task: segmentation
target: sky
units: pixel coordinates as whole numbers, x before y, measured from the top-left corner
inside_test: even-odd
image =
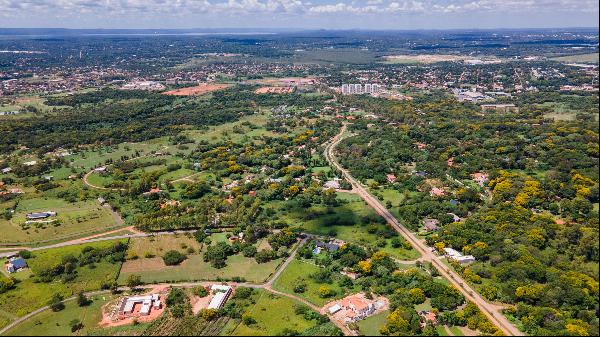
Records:
[[[598,27],[599,9],[597,0],[369,0],[357,1],[321,0],[0,0],[0,28],[150,28],[154,29],[179,28],[296,28],[319,29],[397,29],[550,28],[575,27]]]

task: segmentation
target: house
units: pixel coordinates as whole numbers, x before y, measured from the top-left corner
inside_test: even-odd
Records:
[[[32,166],[37,164],[37,161],[27,161],[29,162],[24,162],[23,165],[28,166]]]
[[[456,261],[461,264],[465,264],[469,263],[474,262],[476,261],[475,257],[471,255],[464,255],[461,253],[452,248],[444,248],[444,252],[447,259],[451,259]]]
[[[441,188],[433,187],[430,192],[430,195],[433,196],[440,197],[445,195],[445,192],[443,188]]]
[[[143,195],[147,196],[156,194],[160,194],[164,192],[161,189],[157,188],[152,188],[148,191],[143,193]]]
[[[48,218],[48,217],[56,215],[58,213],[49,211],[48,212],[44,212],[30,213],[26,215],[26,218],[29,220],[36,220]]]
[[[479,172],[477,172],[472,174],[471,173],[471,178],[478,184],[479,184],[482,188],[485,184],[489,179],[489,178],[488,174]]]
[[[324,188],[327,189],[340,189],[340,183],[341,179],[337,178],[333,178],[335,179],[328,181],[324,184]]]
[[[212,285],[210,289],[214,295],[209,304],[207,308],[210,309],[218,309],[222,308],[232,293],[233,291],[232,287],[225,285]]]
[[[6,265],[6,269],[8,273],[14,273],[28,268],[28,266],[24,258],[18,257],[13,257],[8,260],[8,261]]]
[[[394,183],[396,181],[397,177],[393,174],[388,174],[387,173],[386,178],[389,183]]]
[[[427,218],[423,220],[423,222],[424,228],[429,232],[431,232],[436,231],[440,229],[439,227],[440,221],[437,219]]]
[[[418,312],[418,314],[420,317],[421,322],[421,326],[424,327],[427,325],[427,322],[432,322],[434,325],[437,324],[437,314],[432,311],[422,311]]]
[[[3,175],[4,174],[6,174],[12,171],[12,168],[8,167],[4,168],[2,170]]]
[[[375,309],[375,306],[373,302],[368,300],[359,294],[358,294],[345,297],[339,304],[342,309],[346,311],[345,323],[355,322],[359,320],[363,319],[374,313]]]
[[[340,248],[346,243],[342,240],[335,239],[328,242],[320,241],[319,240],[315,241],[316,248],[326,249],[327,250],[331,252],[334,252],[340,249]],[[319,252],[320,254],[320,249]]]

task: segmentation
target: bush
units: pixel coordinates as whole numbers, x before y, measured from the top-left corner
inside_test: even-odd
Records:
[[[201,286],[194,289],[194,293],[197,297],[198,296],[202,298],[205,297],[209,295],[209,293],[207,289]]]
[[[163,257],[163,262],[164,260],[165,265],[169,266],[178,265],[186,259],[187,257],[183,254],[175,250],[171,250],[166,253]]]
[[[141,280],[141,276],[139,275],[131,275],[127,278],[126,283],[126,285],[130,288],[134,288],[138,286],[143,284],[143,282]]]
[[[83,324],[82,323],[79,319],[72,319],[74,320],[70,321],[69,325],[71,329],[71,332],[75,333],[77,331],[83,328]]]
[[[57,312],[63,310],[65,307],[64,303],[62,302],[64,298],[61,294],[55,293],[48,302],[48,305],[52,311]]]

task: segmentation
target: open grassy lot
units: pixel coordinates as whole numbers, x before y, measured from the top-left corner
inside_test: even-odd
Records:
[[[58,336],[87,335],[89,331],[94,330],[101,319],[101,307],[114,297],[109,294],[90,296],[91,304],[80,308],[75,301],[71,301],[65,302],[65,309],[58,312],[47,310],[16,326],[7,332],[6,335],[11,336],[34,336],[49,335]],[[74,333],[71,333],[70,322],[75,319],[80,320],[83,325],[82,329]]]
[[[310,263],[295,259],[287,267],[275,282],[273,286],[274,289],[301,297],[318,306],[321,306],[335,298],[340,298],[346,295],[343,290],[338,284],[334,282],[331,284],[323,284],[336,292],[336,296],[333,298],[321,298],[319,295],[319,289],[322,284],[316,283],[310,276],[312,274],[320,270],[320,267]],[[295,286],[301,283],[306,284],[306,291],[303,293],[296,293],[293,291]]]
[[[270,113],[266,112],[242,117],[239,121],[209,127],[207,130],[190,130],[183,133],[195,141],[206,141],[210,142],[227,141],[239,142],[263,136],[276,136],[273,132],[266,130],[265,127],[269,119]],[[247,123],[251,123],[254,127],[247,126]],[[241,130],[238,132],[233,130]]]
[[[56,292],[67,298],[81,291],[99,290],[103,283],[115,280],[120,268],[120,264],[103,261],[94,265],[77,268],[77,275],[75,279],[67,283],[62,282],[57,280],[49,283],[37,283],[31,278],[25,279],[17,283],[14,288],[0,295],[0,310],[16,316],[22,316],[41,307],[45,306],[47,302]],[[44,269],[61,263],[63,257],[67,255],[78,255],[86,247],[104,248],[109,247],[119,241],[126,242],[126,240],[112,240],[107,241],[36,251],[32,258],[26,260],[34,275]]]
[[[227,260],[227,266],[220,269],[213,268],[209,263],[204,262],[201,254],[195,254],[193,255],[188,255],[188,258],[178,266],[165,266],[161,257],[149,258],[142,258],[125,262],[121,271],[119,279],[119,283],[124,283],[128,276],[133,274],[141,276],[143,282],[150,283],[171,281],[176,282],[227,279],[236,277],[245,278],[248,282],[257,283],[262,283],[273,273],[281,261],[281,259],[274,260],[267,263],[259,264],[252,258],[246,258],[241,255],[230,256]]]
[[[119,282],[123,284],[129,275],[140,275],[143,281],[147,283],[172,281],[177,282],[206,280],[229,279],[240,277],[254,283],[261,283],[267,280],[274,272],[283,259],[278,259],[262,264],[257,263],[254,258],[247,258],[240,254],[227,257],[227,267],[219,269],[214,268],[208,263],[203,261],[203,251],[201,246],[194,238],[183,235],[162,235],[154,237],[140,238],[131,239],[127,257],[137,256],[139,258],[126,261],[121,270]],[[187,259],[177,266],[166,266],[161,257],[169,250],[177,250],[188,255]],[[210,236],[213,243],[227,240],[224,233],[217,233]],[[194,253],[186,253],[189,247],[194,248]]]
[[[188,248],[192,248],[197,252],[201,250],[201,246],[194,237],[181,234],[175,234],[173,235],[159,235],[151,237],[135,238],[130,240],[130,241],[127,253],[127,257],[130,258],[134,256],[142,258],[150,255],[160,257],[170,250],[176,250],[186,254]]]
[[[357,324],[362,335],[369,336],[381,336],[380,328],[384,326],[387,320],[387,316],[391,313],[387,310],[385,311],[369,317],[358,322]]]
[[[373,246],[382,237],[377,232],[387,229],[389,225],[374,220],[379,220],[380,216],[357,195],[350,193],[340,192],[337,197],[348,202],[335,207],[313,206],[308,209],[296,209],[288,207],[286,203],[278,202],[271,203],[272,208],[277,209],[283,220],[304,232],[320,235],[335,237],[351,243]],[[386,239],[386,247],[379,248],[399,260],[413,260],[420,256],[416,249],[409,250],[402,248],[392,248],[390,239]]]
[[[102,207],[95,201],[90,201],[70,203],[62,199],[47,197],[26,197],[19,202],[15,213],[11,220],[0,219],[0,230],[3,234],[0,240],[0,245],[10,243],[22,244],[53,241],[59,241],[89,235],[118,225],[108,210]],[[54,223],[25,224],[27,212],[54,211],[58,214],[43,220],[58,220]]]
[[[256,323],[248,326],[242,323],[238,324],[236,328],[229,334],[237,336],[273,336],[280,335],[284,329],[291,329],[300,332],[315,325],[315,321],[307,321],[303,316],[295,314],[294,306],[301,305],[290,299],[267,292],[259,289],[255,305],[249,307],[245,314],[255,319]]]
[[[563,62],[587,63],[594,64],[598,64],[599,62],[599,53],[590,53],[588,54],[584,54],[565,56],[552,58],[552,60]]]

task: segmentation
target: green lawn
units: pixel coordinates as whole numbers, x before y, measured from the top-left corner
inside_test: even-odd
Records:
[[[319,289],[322,284],[316,283],[309,275],[314,273],[321,268],[310,263],[295,259],[287,267],[273,285],[274,289],[301,297],[318,306],[322,306],[326,303],[331,301],[336,298],[341,298],[347,295],[344,291],[335,281],[331,284],[323,284],[336,292],[336,296],[332,298],[321,298],[319,295]],[[295,286],[302,282],[306,284],[306,291],[303,293],[295,293],[293,290]]]
[[[304,232],[320,235],[335,237],[354,244],[369,246],[374,246],[376,241],[382,238],[377,232],[370,233],[369,228],[374,226],[377,231],[389,229],[388,225],[364,219],[378,219],[379,215],[358,196],[353,193],[338,193],[338,198],[347,202],[335,207],[331,207],[328,211],[327,207],[321,205],[313,206],[307,210],[290,208],[286,202],[271,202],[270,206],[276,209],[283,220]],[[385,247],[379,248],[394,257],[401,260],[413,260],[419,258],[420,254],[414,249],[395,248],[391,247],[391,239],[387,239]],[[313,217],[308,217],[312,213]]]
[[[117,276],[120,266],[121,265],[104,261],[96,264],[91,268],[87,266],[77,268],[77,277],[68,283],[64,283],[58,280],[48,283],[37,283],[31,278],[25,279],[17,283],[14,288],[0,295],[0,310],[18,316],[22,316],[41,307],[45,306],[47,302],[56,292],[67,298],[81,291],[88,291],[99,290],[102,284],[114,280]],[[45,250],[35,252],[33,257],[26,260],[33,274],[45,268],[59,264],[64,256],[70,254],[77,256],[85,246],[100,248],[110,247],[118,241],[125,242],[127,240],[112,240],[106,241]]]
[[[92,302],[89,306],[79,307],[75,301],[69,301],[65,303],[65,309],[58,312],[47,310],[18,325],[7,332],[6,335],[11,336],[37,336],[46,335],[59,336],[86,335],[101,321],[101,307],[113,298],[110,294],[104,294],[91,297]],[[83,323],[84,327],[76,333],[72,333],[69,323],[74,319],[78,319]]]
[[[386,324],[387,316],[391,313],[387,310],[357,322],[360,331],[362,335],[369,336],[381,336],[380,329],[382,327]]]
[[[315,325],[315,321],[307,321],[303,316],[295,314],[294,306],[300,304],[288,298],[276,295],[263,290],[258,290],[259,294],[255,304],[248,309],[245,313],[255,319],[257,323],[248,326],[240,322],[230,335],[241,336],[275,336],[280,335],[283,330],[287,328],[301,332]]]
[[[21,199],[14,215],[11,220],[0,219],[0,231],[4,233],[0,241],[0,245],[9,243],[22,244],[34,244],[48,242],[58,242],[99,232],[118,225],[107,209],[99,205],[97,201],[82,201],[71,203],[59,198],[47,197],[29,197],[25,198]],[[45,220],[59,220],[55,223],[25,224],[26,214],[38,211],[54,211],[58,214]]]

